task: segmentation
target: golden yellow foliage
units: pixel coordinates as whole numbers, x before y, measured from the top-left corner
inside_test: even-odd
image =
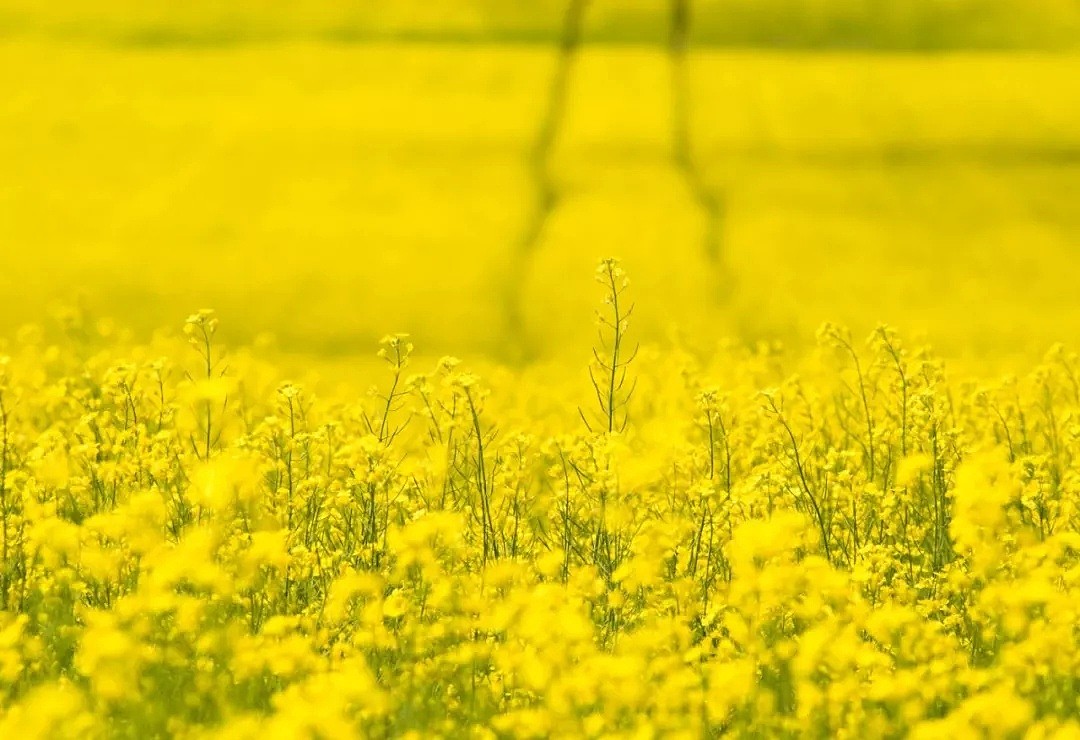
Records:
[[[822,327],[817,351],[791,356],[727,344],[711,356],[695,356],[677,345],[632,352],[627,304],[634,290],[618,262],[606,260],[597,274],[605,297],[591,371],[570,377],[497,370],[483,378],[450,358],[416,369],[409,338],[390,334],[380,345],[385,379],[369,393],[317,390],[282,378],[274,365],[222,346],[210,311],[194,315],[181,336],[136,345],[113,333],[70,339],[34,331],[7,347],[0,390],[0,548],[0,728],[11,737],[163,735],[235,737],[516,736],[1069,736],[1077,731],[1080,660],[1080,444],[1076,357],[1059,347],[1027,376],[995,382],[957,375],[925,348],[905,348],[895,331],[879,327],[864,344],[836,325]],[[208,379],[229,389],[211,396],[191,391]]]

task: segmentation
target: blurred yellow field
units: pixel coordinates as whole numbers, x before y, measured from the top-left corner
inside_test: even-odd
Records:
[[[881,320],[924,333],[951,353],[998,346],[1036,352],[1079,327],[1070,299],[1078,262],[1070,258],[1080,226],[1075,211],[1080,147],[1080,56],[961,53],[945,57],[697,52],[689,60],[690,145],[703,185],[719,205],[720,261],[713,265],[702,243],[710,221],[674,160],[672,63],[662,50],[599,48],[582,52],[568,81],[569,104],[547,160],[557,199],[535,244],[524,245],[538,188],[529,164],[557,54],[541,47],[419,45],[344,47],[313,45],[185,51],[65,47],[23,41],[0,50],[4,68],[36,71],[12,77],[0,113],[8,177],[0,196],[3,326],[10,329],[79,294],[98,315],[123,317],[143,332],[174,321],[192,306],[215,305],[237,339],[270,331],[296,350],[356,354],[388,329],[410,332],[432,351],[473,350],[507,360],[508,332],[539,355],[559,354],[591,305],[586,274],[598,254],[620,254],[639,276],[643,336],[662,339],[675,327],[714,336],[805,338],[824,320],[841,320],[863,332]],[[507,325],[507,302],[518,303],[524,325]]]
[[[560,38],[567,9],[573,5],[565,0],[534,0],[525,4],[497,0],[396,0],[392,3],[344,3],[331,0],[313,0],[300,4],[277,0],[191,0],[182,4],[134,0],[59,0],[47,4],[29,0],[5,0],[0,6],[0,34],[142,46],[229,45],[300,39],[353,43],[384,39],[534,43],[554,43]],[[694,19],[690,29],[694,42],[701,45],[921,49],[985,48],[1076,48],[1080,26],[1080,9],[1066,0],[695,0],[689,4]],[[674,4],[669,0],[590,0],[583,4],[583,30],[586,41],[610,43],[665,43]]]
[[[2,259],[6,294],[25,309],[20,316],[7,311],[6,326],[43,310],[43,302],[83,293],[98,313],[133,315],[144,329],[166,322],[192,305],[215,304],[249,336],[272,329],[315,348],[377,338],[389,323],[457,342],[498,331],[489,302],[525,215],[529,187],[519,161],[530,136],[547,65],[544,55],[479,49],[453,55],[430,50],[296,48],[289,51],[206,52],[196,60],[174,53],[67,50],[52,54],[41,46],[6,48],[4,66],[10,70],[34,65],[39,74],[4,102],[5,156],[13,177],[2,203],[6,242],[33,242],[34,249],[6,249]],[[438,303],[459,306],[459,313],[423,326],[416,311]],[[29,273],[45,283],[31,284],[19,273]],[[440,247],[466,249],[470,259]],[[382,74],[389,65],[398,72],[393,80]],[[466,296],[488,295],[468,306]],[[505,206],[487,207],[500,194]]]

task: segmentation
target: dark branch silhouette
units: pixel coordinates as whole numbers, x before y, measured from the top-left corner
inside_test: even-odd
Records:
[[[511,273],[506,282],[505,310],[507,321],[508,346],[514,347],[521,356],[529,354],[523,313],[522,296],[525,279],[532,259],[550,216],[557,204],[559,196],[550,165],[550,158],[565,118],[569,81],[581,41],[582,31],[588,0],[569,0],[565,11],[559,46],[559,54],[548,91],[546,107],[534,142],[529,154],[528,165],[534,193],[533,209],[519,244],[518,253],[510,267]]]
[[[704,184],[700,169],[693,154],[691,123],[691,91],[688,59],[691,25],[691,0],[671,0],[670,34],[668,48],[671,61],[672,91],[673,159],[699,209],[703,212],[706,221],[703,242],[704,256],[720,286],[725,285],[722,243],[722,228],[724,216],[724,206],[722,200]]]

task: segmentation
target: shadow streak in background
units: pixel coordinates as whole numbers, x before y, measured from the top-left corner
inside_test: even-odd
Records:
[[[697,206],[703,213],[706,222],[703,240],[704,257],[711,270],[714,283],[712,294],[719,302],[730,296],[732,287],[732,274],[725,268],[722,239],[723,223],[725,210],[723,200],[706,187],[693,154],[691,123],[691,100],[688,57],[691,27],[691,0],[671,0],[669,52],[671,58],[672,90],[673,157],[676,167],[684,179]]]
[[[511,359],[518,361],[530,359],[536,352],[528,337],[524,320],[523,285],[548,221],[558,204],[560,195],[551,168],[551,155],[566,114],[569,82],[582,40],[584,20],[589,0],[570,0],[565,12],[559,47],[559,55],[549,90],[544,115],[529,156],[530,178],[533,182],[534,206],[509,272],[504,302],[506,346],[510,348]],[[732,276],[724,265],[722,239],[724,212],[724,202],[705,185],[693,153],[691,125],[691,99],[688,58],[691,32],[691,0],[671,0],[668,48],[671,68],[672,102],[672,158],[705,222],[702,247],[706,263],[711,267],[716,301],[723,301],[732,291]]]
[[[534,205],[514,258],[510,265],[504,302],[506,345],[513,360],[522,361],[534,355],[535,351],[526,334],[523,303],[523,286],[532,260],[551,214],[558,203],[559,195],[551,168],[551,153],[565,118],[569,80],[581,41],[585,13],[589,0],[570,0],[565,12],[559,48],[559,55],[549,89],[545,111],[534,143],[530,151],[528,165],[534,193]]]

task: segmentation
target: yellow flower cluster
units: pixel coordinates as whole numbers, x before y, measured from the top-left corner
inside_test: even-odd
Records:
[[[241,351],[227,355],[215,340],[216,319],[205,310],[188,319],[186,338],[133,347],[121,334],[79,331],[52,342],[43,332],[24,332],[0,361],[0,737],[693,737],[722,735],[824,737],[1080,737],[1080,381],[1076,357],[1057,348],[1029,375],[990,383],[955,376],[925,348],[907,349],[893,331],[881,327],[864,345],[836,326],[821,329],[818,352],[787,359],[777,348],[724,345],[707,360],[676,346],[637,353],[629,342],[629,286],[617,262],[603,263],[600,338],[589,372],[573,379],[590,402],[577,409],[563,385],[520,370],[473,376],[451,357],[414,374],[413,346],[400,334],[384,339],[385,381],[367,395],[338,391],[322,399]]]

